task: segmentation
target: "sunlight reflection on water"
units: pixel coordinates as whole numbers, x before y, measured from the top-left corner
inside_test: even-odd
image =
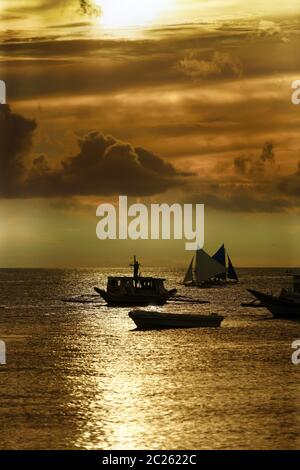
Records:
[[[299,429],[300,404],[299,391],[299,368],[291,364],[291,342],[300,337],[300,324],[291,322],[272,320],[265,310],[241,309],[240,302],[247,299],[246,286],[277,289],[287,280],[282,271],[242,271],[242,280],[238,286],[210,290],[186,289],[180,285],[181,273],[171,272],[162,273],[170,280],[168,287],[178,287],[181,294],[211,300],[211,304],[205,305],[172,303],[158,309],[165,311],[214,312],[225,314],[226,318],[220,329],[177,330],[139,332],[135,330],[135,326],[128,316],[128,309],[108,308],[93,293],[93,285],[104,285],[109,270],[0,270],[1,296],[0,304],[6,307],[1,310],[0,331],[8,340],[8,365],[0,368],[1,388],[1,448],[13,448],[154,449],[187,449],[298,448],[300,444]],[[70,303],[60,300],[84,295],[83,302]]]

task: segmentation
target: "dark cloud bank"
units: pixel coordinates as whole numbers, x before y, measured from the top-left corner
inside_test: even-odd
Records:
[[[130,196],[150,195],[160,193],[183,184],[187,174],[177,171],[174,166],[164,160],[159,156],[141,147],[134,147],[127,143],[122,142],[111,136],[96,132],[90,132],[79,140],[79,153],[72,157],[62,160],[59,168],[53,168],[47,158],[42,155],[34,159],[33,163],[29,167],[25,163],[25,157],[31,146],[32,135],[36,127],[36,122],[19,115],[12,113],[8,105],[1,105],[0,110],[1,170],[0,183],[0,196],[8,198],[19,197],[49,197],[83,195],[110,195],[123,193]]]
[[[140,147],[136,147],[118,140],[112,136],[97,132],[90,132],[78,141],[79,151],[76,155],[61,161],[59,167],[53,167],[47,158],[42,155],[36,158],[29,165],[26,157],[31,147],[32,137],[36,127],[35,121],[13,113],[8,105],[0,105],[0,162],[1,166],[0,183],[0,198],[26,198],[41,197],[46,198],[97,195],[112,195],[125,194],[129,196],[147,196],[165,192],[170,189],[182,190],[188,195],[183,202],[203,203],[216,209],[229,211],[266,212],[279,212],[300,206],[300,164],[296,172],[289,175],[282,176],[276,161],[274,148],[271,142],[265,142],[259,157],[241,156],[232,160],[232,174],[228,177],[211,175],[211,178],[196,176],[191,173],[178,171],[174,166],[152,152]]]
[[[208,206],[219,210],[235,212],[245,212],[278,213],[294,208],[299,208],[300,202],[300,163],[299,161],[297,172],[283,176],[280,173],[280,167],[277,165],[274,146],[271,142],[266,142],[263,146],[261,153],[257,158],[249,155],[235,158],[232,163],[233,174],[228,180],[220,178],[220,181],[202,182],[201,186],[202,188],[201,192],[195,191],[183,202],[196,202],[201,199]]]

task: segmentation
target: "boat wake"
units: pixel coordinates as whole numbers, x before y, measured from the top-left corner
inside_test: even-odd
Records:
[[[105,303],[100,300],[98,295],[90,294],[81,294],[81,295],[69,297],[62,298],[61,301],[69,303],[91,304],[97,304],[95,305],[103,304]]]
[[[210,302],[210,301],[191,298],[184,296],[177,296],[172,298],[171,298],[168,303],[178,302],[183,303],[202,304],[209,304]]]

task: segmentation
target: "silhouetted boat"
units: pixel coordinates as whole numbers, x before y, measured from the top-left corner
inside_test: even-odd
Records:
[[[225,267],[226,271],[226,272],[216,276],[216,280],[220,280],[222,282],[226,281],[225,282],[229,283],[234,282],[238,282],[238,276],[233,265],[228,253],[225,248],[225,247],[224,243],[219,249],[212,257],[215,260]]]
[[[293,288],[291,291],[284,289],[281,290],[280,295],[276,296],[257,291],[252,289],[247,290],[257,299],[272,313],[274,317],[279,318],[284,318],[295,319],[300,320],[300,275],[293,275]]]
[[[225,246],[223,244],[220,248],[212,257],[206,253],[203,249],[198,249],[196,253],[196,257],[193,258],[188,268],[183,282],[186,286],[209,287],[224,285],[230,282],[238,282],[238,277],[231,261],[225,250]]]
[[[139,271],[139,263],[134,256],[134,263],[130,266],[133,266],[134,272],[132,277],[120,276],[112,276],[108,277],[107,290],[100,289],[96,287],[93,289],[111,306],[135,306],[158,305],[164,305],[170,298],[176,294],[177,289],[167,290],[164,286],[165,279],[161,278],[140,276]]]
[[[220,327],[224,317],[217,314],[205,315],[206,314],[170,313],[166,313],[149,311],[135,310],[130,312],[129,311],[129,316],[135,323],[139,329],[158,329],[181,328],[195,328],[216,327]]]

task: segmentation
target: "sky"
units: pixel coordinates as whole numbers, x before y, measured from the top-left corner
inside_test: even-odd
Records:
[[[299,30],[300,7],[298,1],[184,0],[68,0],[0,0],[0,78],[6,82],[8,106],[0,105],[0,265],[4,267],[33,267],[126,265],[135,251],[145,265],[185,266],[191,254],[184,250],[184,241],[99,241],[96,236],[96,207],[103,202],[116,203],[120,194],[129,195],[131,202],[205,203],[205,250],[213,253],[224,241],[237,266],[300,266],[299,238],[300,164],[299,128],[300,107],[291,103],[292,81],[300,79]]]

